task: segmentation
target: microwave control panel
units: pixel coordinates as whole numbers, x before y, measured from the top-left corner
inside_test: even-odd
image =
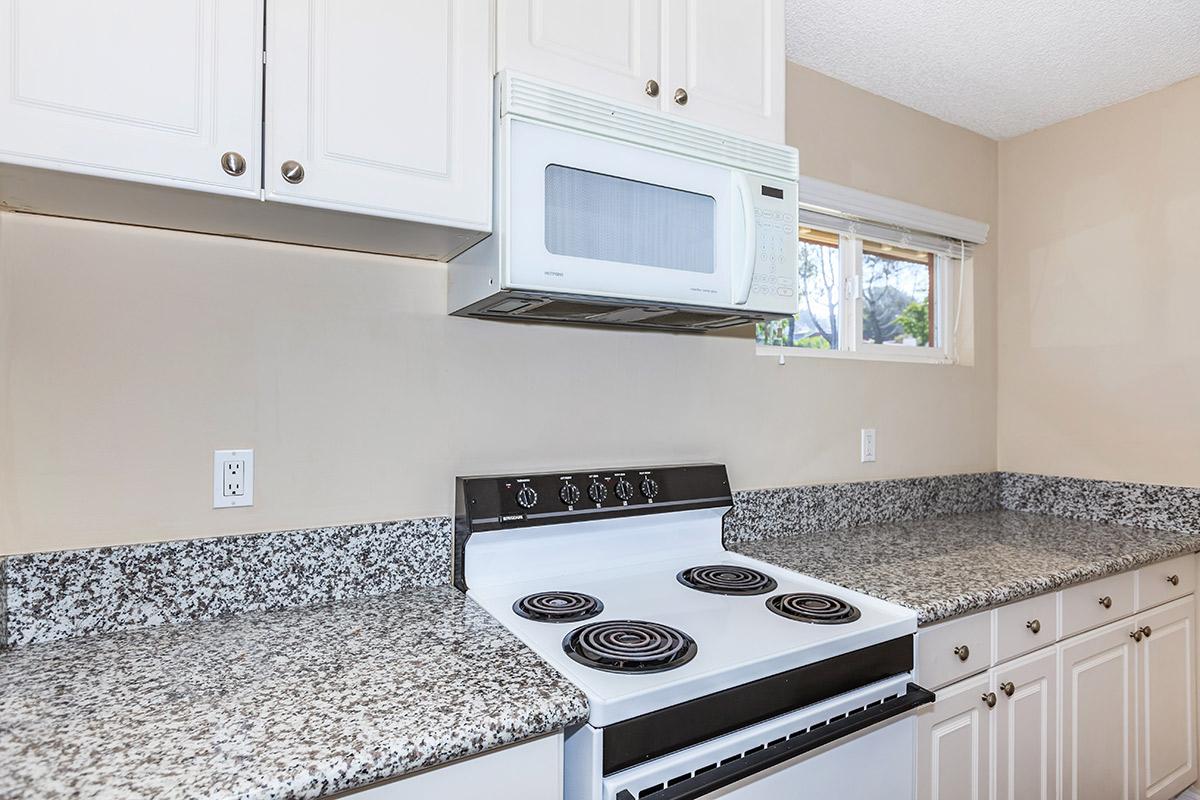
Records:
[[[795,313],[798,308],[798,222],[796,184],[759,179],[756,183],[760,188],[760,194],[755,198],[756,244],[755,267],[748,304],[756,309],[778,311],[782,313]]]

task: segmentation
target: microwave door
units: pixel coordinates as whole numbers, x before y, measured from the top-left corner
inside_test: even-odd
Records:
[[[745,244],[731,242],[732,236],[742,236],[744,202],[727,169],[670,154],[517,119],[507,120],[507,132],[507,256],[502,275],[505,288],[733,308],[735,289],[743,276]]]

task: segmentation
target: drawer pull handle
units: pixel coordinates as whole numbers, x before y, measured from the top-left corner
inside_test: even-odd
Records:
[[[1012,697],[1015,691],[1015,685],[1011,682],[1005,682],[1000,684],[1000,688],[1003,693],[1008,697]]]
[[[970,651],[968,645],[960,645],[962,646],[955,647],[953,652],[959,659],[961,661],[966,662],[970,655]]]
[[[1041,629],[1041,625],[1039,619],[1034,619],[1026,623],[1026,627],[1035,635],[1039,633]]]
[[[1147,640],[1152,635],[1152,630],[1150,626],[1144,626],[1140,629]]]
[[[1110,596],[1103,596],[1099,598],[1099,604],[1103,606],[1106,609],[1110,609],[1112,604],[1112,600]]]
[[[1141,628],[1129,633],[1129,636],[1135,640],[1135,642],[1141,642],[1143,637],[1143,632]]]
[[[1176,574],[1172,574],[1165,579],[1173,586],[1178,586],[1179,582],[1179,576]]]
[[[994,692],[987,692],[981,695],[981,700],[986,704],[989,709],[995,707],[998,698]]]

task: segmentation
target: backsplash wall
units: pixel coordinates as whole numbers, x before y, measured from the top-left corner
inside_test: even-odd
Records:
[[[750,334],[701,336],[528,325],[450,318],[445,313],[446,267],[441,264],[0,212],[0,555],[446,515],[452,506],[452,476],[492,471],[708,461],[727,462],[735,489],[992,470],[995,466],[994,243],[979,249],[975,265],[975,297],[962,326],[971,332],[973,367],[794,359],[785,366],[755,354]],[[805,174],[994,223],[997,146],[990,140],[798,67],[788,67],[789,140],[799,147]],[[241,509],[211,509],[212,452],[226,447],[255,449],[255,506]],[[857,447],[862,426],[878,429],[879,462],[861,465]],[[823,109],[821,126],[804,111],[814,105]]]

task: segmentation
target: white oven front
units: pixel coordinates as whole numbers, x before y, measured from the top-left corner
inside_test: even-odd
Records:
[[[566,800],[768,800],[827,800],[832,797],[859,800],[913,800],[915,719],[911,709],[931,699],[933,694],[910,684],[906,675],[883,681],[604,776],[600,775],[598,749],[602,747],[603,731],[586,725],[567,736]]]

